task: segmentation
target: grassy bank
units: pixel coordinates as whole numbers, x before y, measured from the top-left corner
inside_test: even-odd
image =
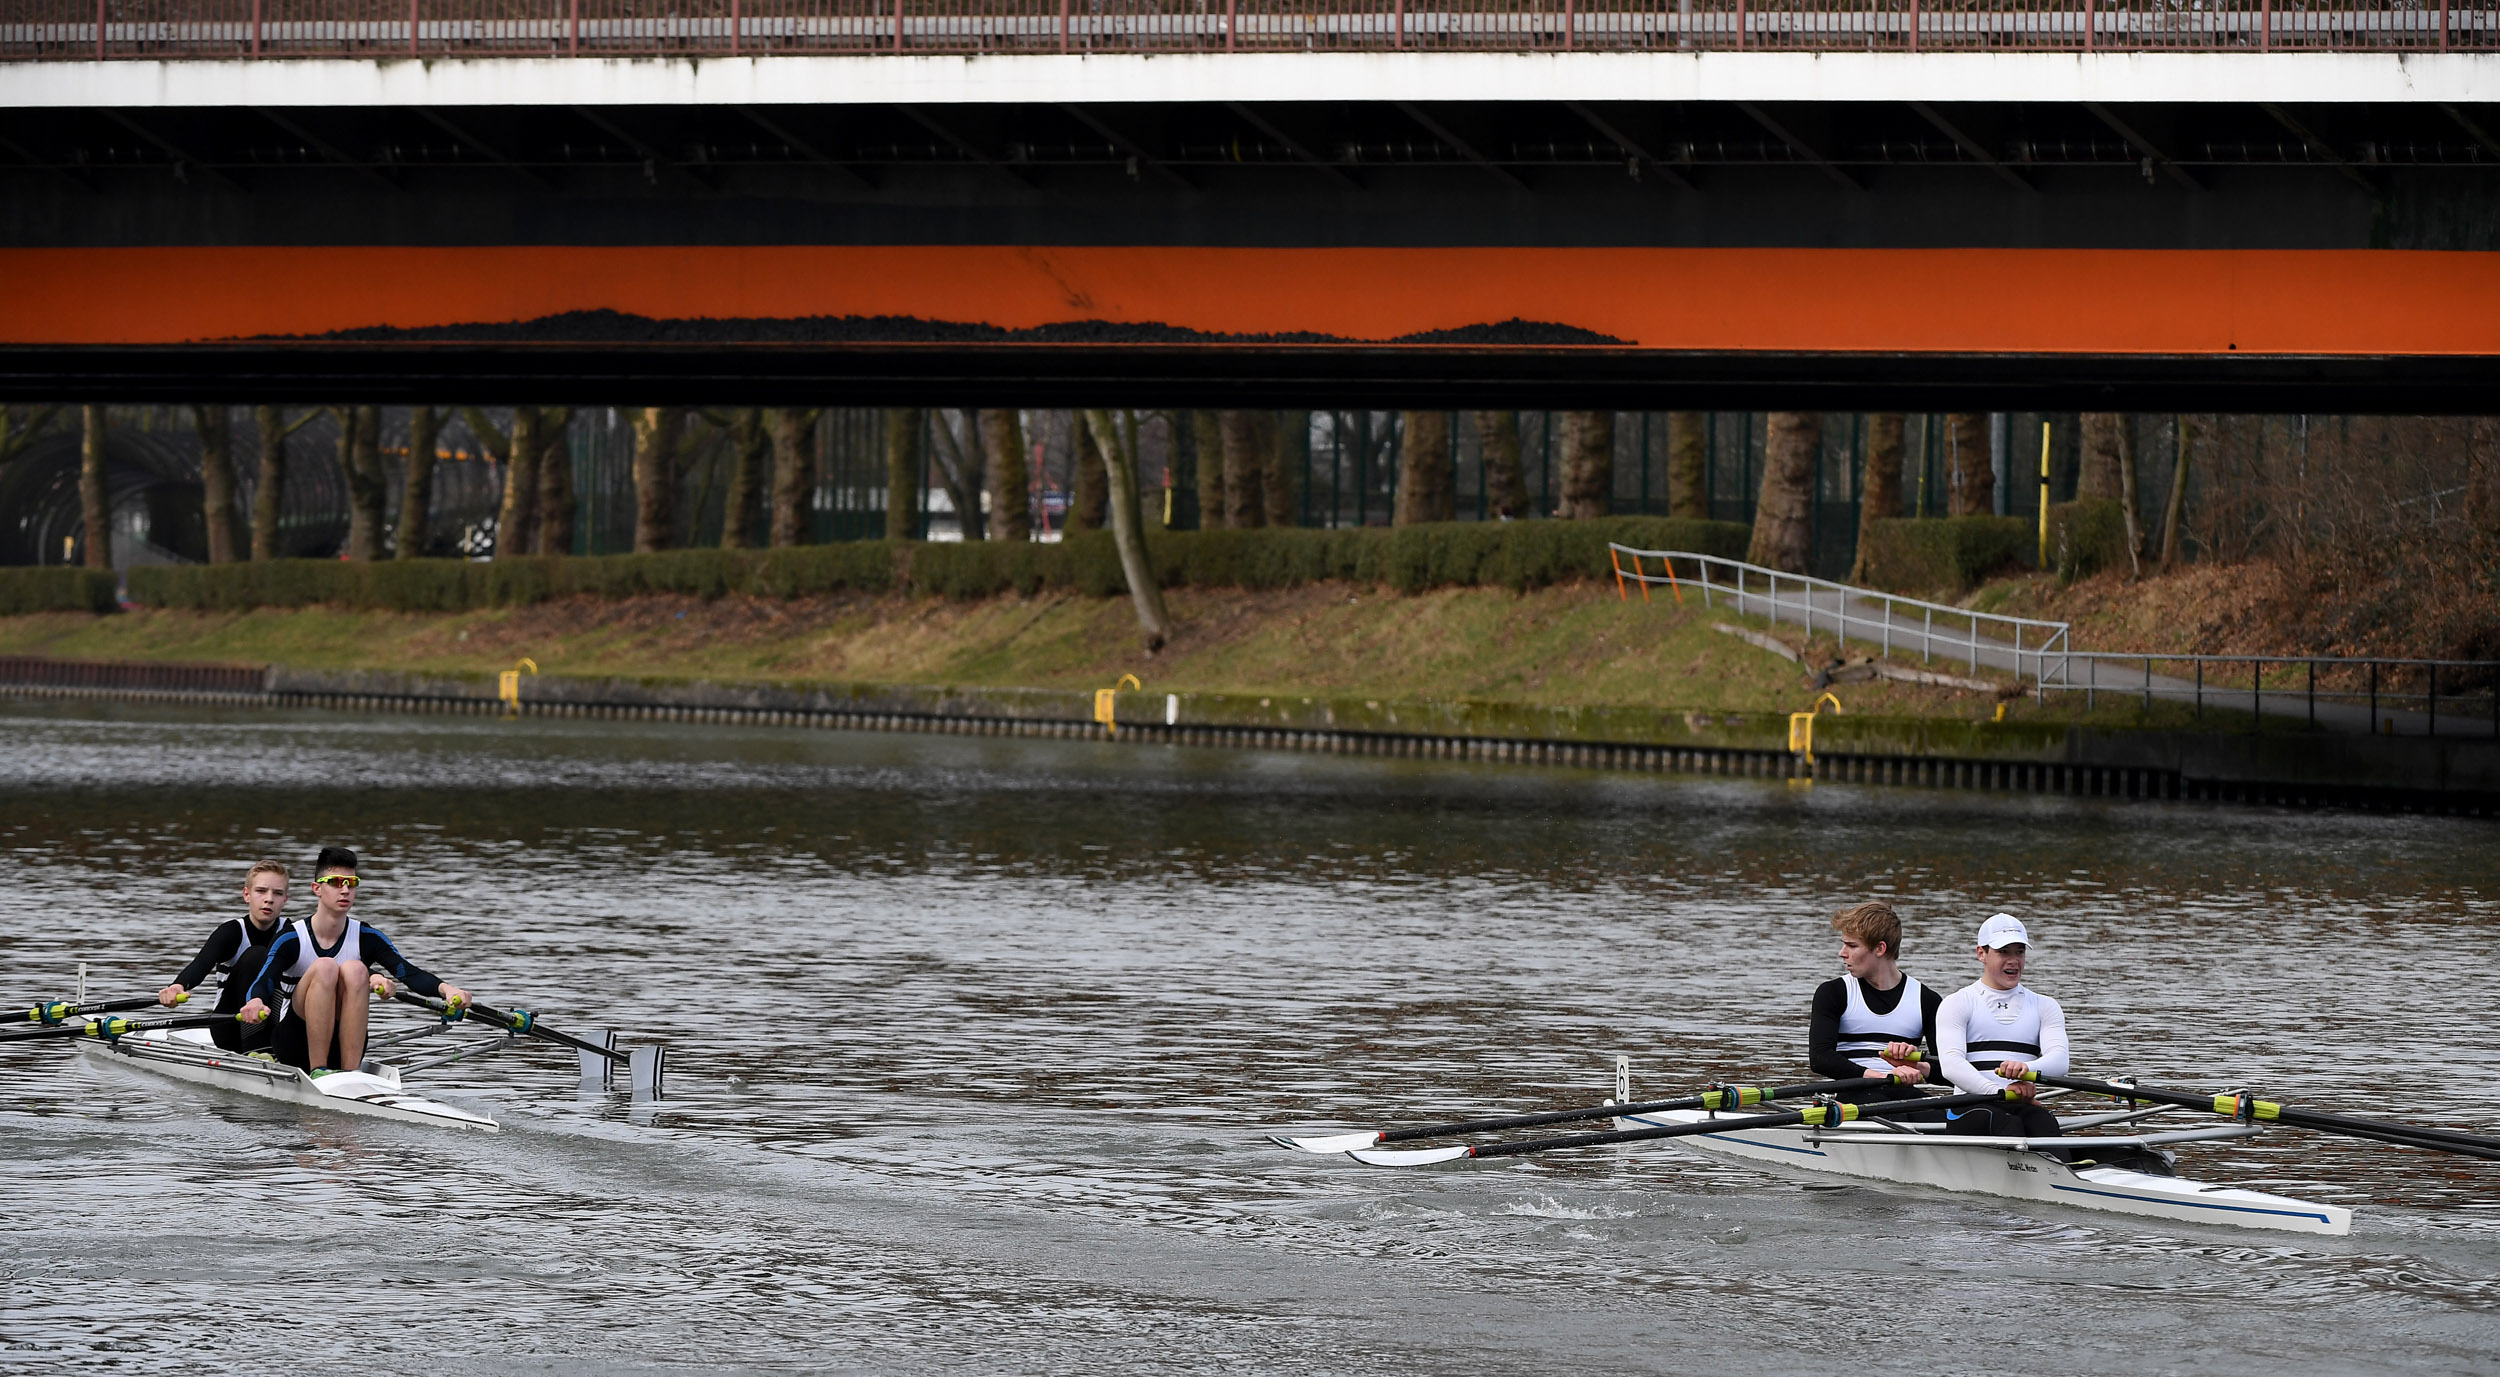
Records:
[[[1493,702],[1557,708],[1615,707],[1707,712],[1788,713],[1815,702],[1811,669],[1716,629],[1740,622],[1800,650],[1808,665],[1829,665],[1838,647],[1784,628],[1668,600],[1620,602],[1611,584],[1568,584],[1524,592],[1455,588],[1403,596],[1370,584],[1329,583],[1270,590],[1179,588],[1168,595],[1182,632],[1162,654],[1143,655],[1128,600],[1059,592],[972,600],[897,594],[770,598],[655,595],[626,599],[577,598],[445,614],[311,608],[224,612],[142,608],[110,616],[60,612],[0,618],[0,654],[492,675],[527,655],[547,674],[653,680],[1094,689],[1135,673],[1151,692],[1334,697],[1406,702]],[[1978,721],[2005,707],[2009,720],[2084,721],[2079,700],[2003,699],[1997,692],[1881,681],[1844,683],[1835,688],[1850,715]],[[2104,703],[2092,722],[2134,724],[2134,708]]]

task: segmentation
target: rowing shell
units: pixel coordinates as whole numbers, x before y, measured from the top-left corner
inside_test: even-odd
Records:
[[[79,1050],[172,1078],[210,1085],[261,1098],[361,1116],[496,1132],[493,1119],[405,1091],[397,1067],[369,1060],[362,1070],[326,1072],[318,1077],[267,1058],[215,1047],[204,1028],[129,1033],[109,1040],[79,1040]]]
[[[1869,1123],[1853,1123],[1834,1129],[1760,1128],[1673,1138],[1674,1145],[1703,1155],[1811,1172],[1934,1187],[2193,1223],[2335,1235],[2348,1233],[2352,1212],[2346,1208],[2109,1165],[2070,1165],[2033,1147],[2030,1139],[1944,1135]],[[2255,1128],[2236,1126],[2127,1137],[2069,1136],[2056,1142],[2141,1158],[2171,1144],[2248,1137]],[[1680,1110],[1615,1119],[1626,1129],[1701,1121],[1713,1117],[1705,1110]],[[2095,1117],[2094,1123],[2130,1116],[2113,1115]]]

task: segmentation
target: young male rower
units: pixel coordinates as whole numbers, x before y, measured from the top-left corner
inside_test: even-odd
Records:
[[[1893,908],[1879,900],[1844,907],[1834,915],[1844,973],[1818,987],[1813,998],[1809,1030],[1809,1061],[1816,1074],[1827,1079],[1867,1078],[1865,1087],[1844,1092],[1840,1098],[1854,1102],[1918,1097],[1917,1085],[1927,1080],[1921,1049],[1933,1065],[1940,995],[1898,969],[1902,925]]]
[[[289,872],[283,864],[263,859],[246,872],[242,894],[247,913],[217,926],[192,961],[157,995],[160,1006],[174,1007],[213,970],[224,976],[215,1013],[234,1014],[243,1007],[251,981],[266,958],[266,949],[281,929],[278,920],[289,895]],[[267,1046],[269,1030],[231,1021],[210,1025],[210,1035],[215,1044],[228,1050],[249,1051]]]
[[[1944,1075],[1963,1093],[1981,1093],[2013,1087],[2019,1099],[2002,1105],[1976,1107],[1950,1116],[1948,1131],[1963,1134],[2039,1138],[2057,1136],[2061,1131],[2055,1115],[2035,1101],[2035,1085],[2014,1079],[2028,1069],[2061,1076],[2069,1070],[2069,1045],[2062,1007],[2054,1000],[2022,985],[2029,936],[2024,925],[2010,914],[1997,913],[1980,925],[1975,952],[1983,971],[1980,980],[1944,998],[1935,1017],[1939,1056]]]
[[[360,883],[354,851],[326,846],[317,856],[313,886],[316,908],[310,920],[298,920],[273,941],[240,1016],[247,1023],[258,1023],[277,1013],[271,1051],[279,1061],[312,1072],[355,1069],[363,1063],[370,996],[390,997],[394,979],[419,993],[462,1004],[468,993],[409,963],[387,936],[349,916]]]

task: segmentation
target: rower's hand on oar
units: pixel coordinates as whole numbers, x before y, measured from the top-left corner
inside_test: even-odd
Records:
[[[394,998],[394,987],[390,978],[385,974],[375,973],[371,977],[371,991],[373,996],[380,999],[387,1000]]]
[[[1892,1066],[1883,1070],[1870,1069],[1866,1074],[1871,1078],[1897,1079],[1901,1084],[1912,1085],[1926,1083],[1926,1068],[1918,1064],[1921,1054],[1916,1046],[1906,1042],[1897,1041],[1887,1045],[1880,1054]]]
[[[157,993],[156,1001],[160,1006],[173,1007],[183,1002],[187,997],[187,992],[180,983],[167,985]]]
[[[2018,1099],[2027,1103],[2036,1099],[2037,1086],[2023,1079],[2029,1070],[2029,1064],[2018,1061],[2006,1061],[1993,1068],[1995,1073],[2012,1083],[2006,1087]]]
[[[256,1025],[266,1020],[271,1011],[262,999],[254,998],[249,1001],[235,1016],[240,1023]]]

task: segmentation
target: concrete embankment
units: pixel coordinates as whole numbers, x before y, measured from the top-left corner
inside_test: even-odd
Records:
[[[1822,716],[1814,723],[1809,760],[1784,714],[1206,693],[1119,692],[1109,698],[1110,724],[1097,720],[1097,695],[1075,690],[859,684],[810,686],[525,675],[508,701],[492,676],[0,657],[0,695],[391,712],[741,724],[836,729],[1092,739],[1134,744],[1318,751],[1354,755],[2147,799],[2205,800],[2500,815],[2500,744],[2488,738],[2375,738],[2304,731],[2113,730],[2070,723]]]

